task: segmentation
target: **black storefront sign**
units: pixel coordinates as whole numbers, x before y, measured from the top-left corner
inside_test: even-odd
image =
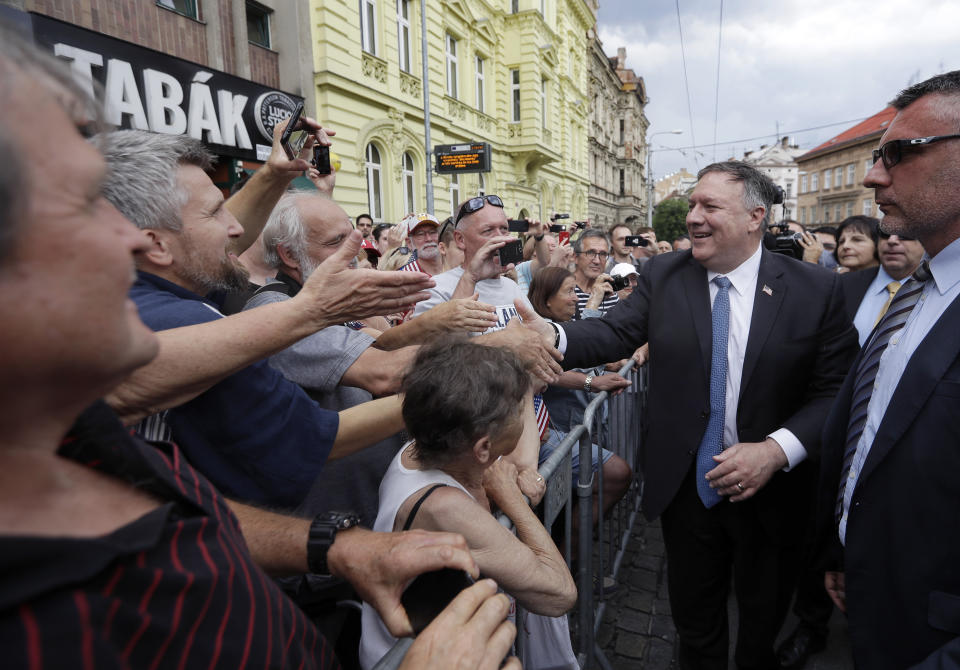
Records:
[[[101,83],[107,122],[122,128],[135,128],[169,134],[186,134],[203,141],[215,154],[253,161],[265,161],[271,150],[273,126],[290,116],[301,97],[274,90],[226,73],[37,14],[28,14],[34,41],[66,61],[79,81],[93,92],[92,80]]]

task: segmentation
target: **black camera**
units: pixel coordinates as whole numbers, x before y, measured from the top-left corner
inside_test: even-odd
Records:
[[[514,240],[506,244],[502,247],[498,249],[499,264],[504,268],[511,263],[517,264],[523,261],[523,242],[519,240]]]
[[[567,213],[555,213],[550,218],[551,221],[554,221],[562,219],[569,219],[571,214]]]
[[[764,236],[764,246],[772,252],[782,254],[800,260],[803,258],[804,249],[800,242],[803,238],[803,233],[791,231],[787,223],[779,223],[777,224],[771,224]]]
[[[464,589],[472,585],[475,581],[465,572],[449,568],[443,568],[438,570],[421,574],[408,586],[401,596],[401,603],[406,611],[415,634],[421,633],[441,611]]]
[[[610,283],[614,291],[617,292],[627,288],[630,286],[629,276],[613,276],[610,281]]]

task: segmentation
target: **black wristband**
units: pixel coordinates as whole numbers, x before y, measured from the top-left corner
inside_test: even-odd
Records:
[[[533,236],[535,241],[539,242],[540,241],[544,238],[544,234],[536,235],[536,234]]]

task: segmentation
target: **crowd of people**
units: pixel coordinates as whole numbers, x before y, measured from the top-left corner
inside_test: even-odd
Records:
[[[413,212],[395,226],[348,214],[335,200],[336,172],[321,176],[307,160],[314,144],[331,145],[336,133],[305,118],[311,139],[293,160],[281,148],[279,123],[268,161],[227,199],[210,179],[212,156],[195,138],[106,128],[97,105],[57,61],[4,31],[0,40],[0,88],[9,102],[0,118],[0,273],[4,386],[0,454],[0,637],[8,667],[373,667],[397,639],[415,631],[401,594],[414,577],[446,568],[475,583],[464,589],[417,636],[401,668],[520,668],[511,651],[519,628],[532,670],[576,666],[565,619],[578,592],[556,542],[532,509],[546,492],[538,467],[582,419],[593,393],[622,393],[630,384],[615,372],[631,357],[650,368],[642,474],[595,443],[590,468],[604,474],[592,510],[611,509],[641,474],[645,515],[661,519],[668,559],[669,594],[682,668],[726,668],[730,656],[726,601],[732,589],[740,614],[733,659],[741,669],[797,668],[824,645],[833,604],[848,614],[854,660],[860,668],[960,668],[960,549],[948,527],[960,507],[956,485],[960,343],[953,332],[960,315],[960,143],[960,72],[941,75],[901,92],[867,179],[886,218],[850,217],[833,230],[808,231],[794,221],[796,260],[762,244],[778,193],[768,177],[736,160],[705,167],[689,197],[688,235],[662,242],[651,229],[525,219],[526,232],[511,233],[503,200],[491,193],[468,198],[447,221]],[[792,601],[800,624],[777,649],[774,645]],[[500,252],[520,236],[521,261],[501,263]],[[314,182],[311,191],[289,188],[301,173]],[[512,520],[515,535],[494,520],[498,510]],[[362,599],[362,616],[341,603]],[[517,603],[530,619],[514,620]]]

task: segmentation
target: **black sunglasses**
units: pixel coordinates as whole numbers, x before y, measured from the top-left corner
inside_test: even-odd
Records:
[[[950,134],[952,135],[932,136],[919,138],[894,140],[887,142],[872,153],[874,165],[877,161],[882,159],[884,167],[889,170],[900,162],[902,158],[904,148],[916,148],[923,147],[938,141],[949,139],[960,138],[960,134]]]
[[[504,202],[496,195],[490,195],[474,197],[465,202],[460,208],[454,222],[456,226],[463,217],[478,211],[484,207],[485,203],[498,207],[504,208]]]
[[[454,226],[452,217],[447,217],[449,218],[445,219],[440,228],[438,234],[438,239],[442,240],[445,234],[448,229]]]
[[[896,234],[899,240],[904,241],[914,241],[918,238],[915,237]],[[880,238],[885,239],[889,239],[892,234],[879,229],[878,233]]]

